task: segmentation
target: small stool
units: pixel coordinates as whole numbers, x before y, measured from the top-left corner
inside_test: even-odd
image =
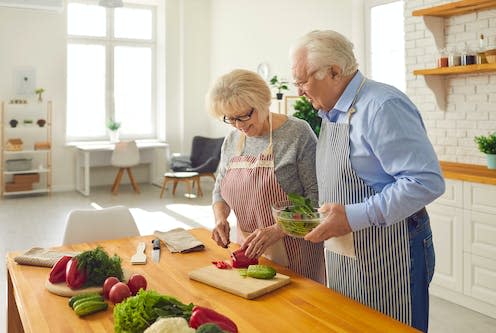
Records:
[[[192,193],[192,187],[196,187],[196,196],[204,196],[200,184],[200,178],[198,172],[168,172],[164,174],[164,179],[160,195],[160,198],[162,198],[167,184],[169,182],[173,182],[173,187],[172,194],[175,195],[176,188],[179,182],[185,182],[188,187],[188,194],[185,195],[190,198],[194,197]]]

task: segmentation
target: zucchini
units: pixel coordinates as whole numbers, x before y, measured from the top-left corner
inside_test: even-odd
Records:
[[[95,296],[90,296],[76,300],[73,304],[72,306],[74,310],[79,304],[81,304],[90,301],[102,301],[104,300],[102,296],[100,295],[93,295]]]
[[[91,314],[97,312],[105,310],[108,308],[108,304],[104,301],[101,301],[90,300],[83,302],[74,307],[74,309],[75,313],[79,316],[83,316]]]
[[[247,276],[259,279],[272,279],[276,274],[276,273],[275,269],[269,266],[261,265],[249,265],[247,269],[246,274]]]
[[[96,292],[92,292],[90,293],[83,293],[73,296],[69,299],[68,304],[71,307],[73,307],[73,305],[77,300],[82,299],[89,297],[96,296],[100,296],[100,294]]]

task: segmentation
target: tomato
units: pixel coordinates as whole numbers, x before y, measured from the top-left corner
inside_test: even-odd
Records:
[[[126,298],[131,296],[131,292],[129,288],[125,283],[121,282],[117,282],[117,283],[113,285],[111,289],[110,288],[109,297],[110,301],[114,303],[115,304],[122,302]]]
[[[108,277],[104,282],[103,287],[103,293],[104,297],[108,299],[109,298],[109,294],[112,287],[113,286],[117,283],[121,281],[116,277],[110,276],[112,277]]]
[[[133,274],[129,279],[127,284],[130,290],[132,295],[136,295],[139,290],[142,289],[146,290],[147,285],[147,281],[144,276],[143,276],[139,274]]]

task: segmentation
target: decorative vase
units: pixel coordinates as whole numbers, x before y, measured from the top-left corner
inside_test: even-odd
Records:
[[[486,154],[487,161],[487,165],[488,169],[496,169],[496,154]]]
[[[278,100],[282,100],[283,96],[283,93],[276,93],[276,97]]]
[[[116,130],[115,131],[109,130],[109,140],[111,143],[115,143],[119,141],[119,132],[120,131]]]

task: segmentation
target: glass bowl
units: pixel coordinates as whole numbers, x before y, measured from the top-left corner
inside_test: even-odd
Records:
[[[305,213],[293,212],[294,205],[288,201],[279,202],[272,205],[272,211],[274,219],[284,232],[286,234],[290,236],[302,238],[303,237],[312,230],[324,220],[325,216],[317,211],[318,207],[313,207],[311,213]]]

